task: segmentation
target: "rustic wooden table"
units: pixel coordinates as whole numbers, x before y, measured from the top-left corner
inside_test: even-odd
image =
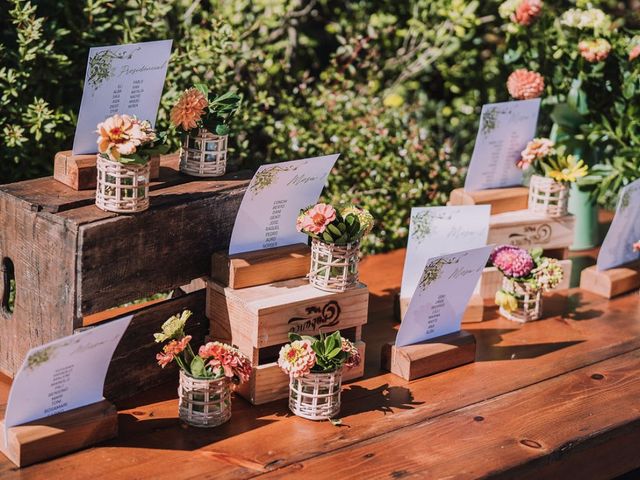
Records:
[[[366,377],[343,388],[342,426],[308,421],[289,415],[285,400],[255,407],[236,397],[232,421],[211,431],[184,427],[178,422],[175,384],[158,388],[119,404],[120,437],[103,445],[20,470],[0,456],[0,478],[136,478],[247,478],[251,477],[358,478],[610,478],[640,467],[640,296],[635,293],[610,301],[576,290],[547,296],[548,319],[523,325],[498,318],[468,326],[479,342],[476,363],[408,383],[379,369],[380,346],[394,337],[396,326],[392,319],[393,297],[399,288],[404,251],[366,258],[361,273],[371,290],[370,317],[364,333],[367,344]],[[0,401],[6,400],[8,384],[0,385]]]

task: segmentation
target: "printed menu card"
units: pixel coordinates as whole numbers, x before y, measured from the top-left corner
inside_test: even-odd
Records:
[[[640,241],[640,180],[636,180],[621,190],[614,218],[600,250],[597,260],[597,270],[605,270],[640,259],[640,253],[633,251],[633,243]]]
[[[105,377],[114,351],[133,316],[128,316],[31,349],[12,383],[5,415],[5,436],[9,427],[14,426],[91,404],[102,400]]]
[[[403,273],[400,296],[403,300],[412,296],[421,277],[426,260],[437,256],[460,251],[467,249],[485,246],[487,241],[490,216],[490,205],[463,206],[423,207],[412,208],[410,222],[409,235]]]
[[[471,160],[465,182],[464,190],[472,192],[480,190],[522,185],[523,173],[516,165],[522,151],[535,135],[540,103],[540,99],[514,101],[484,105],[482,109],[479,128]]]
[[[95,131],[98,123],[115,114],[135,115],[142,120],[148,120],[154,127],[171,51],[172,40],[164,40],[150,42],[90,48],[83,92],[73,146],[73,155],[97,153],[97,148]]]
[[[395,343],[397,347],[407,346],[461,330],[461,320],[470,298],[491,252],[492,245],[479,248],[430,258],[427,262],[400,327]]]
[[[235,221],[230,243],[229,255],[251,251],[307,242],[307,236],[296,231],[296,220],[301,210],[317,202],[331,170],[340,154],[325,156],[265,165],[259,168],[251,181],[243,199]]]

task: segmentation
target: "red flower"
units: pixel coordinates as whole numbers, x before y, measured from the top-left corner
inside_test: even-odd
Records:
[[[525,26],[529,26],[540,14],[542,9],[543,3],[541,0],[522,0],[516,9],[513,18],[514,21],[519,24]]]

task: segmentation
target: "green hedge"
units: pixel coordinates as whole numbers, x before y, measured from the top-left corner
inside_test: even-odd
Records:
[[[372,210],[379,224],[366,245],[367,251],[380,251],[405,245],[410,207],[443,203],[451,189],[460,185],[472,149],[481,104],[506,99],[503,22],[497,13],[499,2],[450,0],[236,0],[232,1],[154,0],[38,1],[0,0],[0,154],[0,183],[50,174],[54,152],[71,147],[89,46],[171,38],[175,39],[157,127],[166,129],[168,112],[180,91],[197,81],[208,83],[214,92],[237,88],[248,100],[232,126],[231,153],[235,168],[335,152],[342,154],[326,195],[332,201],[354,201]]]

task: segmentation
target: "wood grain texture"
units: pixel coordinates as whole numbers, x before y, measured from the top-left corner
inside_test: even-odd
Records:
[[[607,298],[611,298],[640,288],[640,260],[623,266],[601,271],[594,265],[582,270],[580,278],[580,288],[585,290]]]
[[[504,188],[484,190],[473,192],[468,192],[461,188],[455,189],[451,192],[448,204],[452,206],[467,205],[482,205],[487,204],[491,205],[491,214],[498,214],[511,211],[527,209],[528,203],[528,188],[524,187],[514,187],[512,188]]]
[[[556,218],[551,218],[541,214],[531,212],[527,210],[521,210],[491,215],[487,244],[500,244],[514,245],[526,248],[558,249],[567,247],[572,244],[575,220],[572,215]]]
[[[295,244],[280,247],[243,253],[229,256],[227,251],[220,251],[213,254],[211,260],[211,279],[224,286],[236,289],[251,287],[306,276],[310,267],[310,247],[305,244]]]
[[[16,466],[23,467],[88,447],[117,436],[118,428],[117,412],[115,406],[109,402],[105,400],[99,402],[21,425],[8,428],[6,444],[4,434],[0,436],[0,449]],[[0,430],[4,431],[4,420],[0,424]]]
[[[383,346],[381,357],[382,368],[408,381],[420,378],[464,365],[475,361],[476,345],[474,335],[464,330],[419,343],[398,348],[394,343],[388,343]]]

